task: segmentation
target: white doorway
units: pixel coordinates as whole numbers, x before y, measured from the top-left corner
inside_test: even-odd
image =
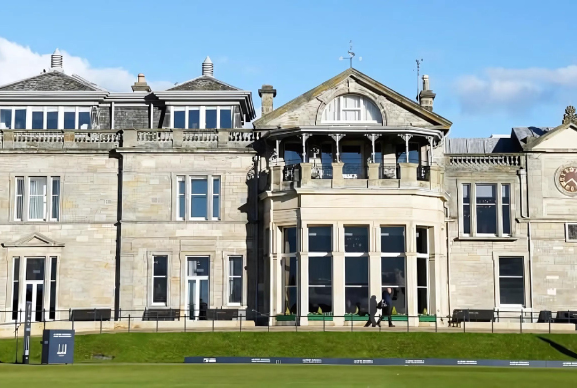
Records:
[[[210,305],[209,297],[210,295],[209,289],[210,273],[210,257],[187,257],[187,307],[189,319],[194,320],[206,320],[207,315],[207,311]]]
[[[32,306],[32,321],[37,322],[44,321],[44,307],[45,289],[44,285],[45,277],[45,258],[27,258],[26,262],[25,293],[24,308],[27,302],[31,302]]]

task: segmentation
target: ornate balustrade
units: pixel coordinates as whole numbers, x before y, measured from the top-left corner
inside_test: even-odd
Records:
[[[448,166],[508,166],[517,167],[522,165],[522,159],[521,154],[506,154],[457,154],[447,155],[448,159]]]

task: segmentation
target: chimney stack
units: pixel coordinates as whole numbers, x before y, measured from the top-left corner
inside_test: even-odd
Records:
[[[214,67],[212,62],[209,56],[207,56],[202,65],[202,75],[204,76],[208,76],[213,77],[213,71]]]
[[[276,97],[276,89],[274,89],[272,85],[262,85],[262,88],[258,90],[259,95],[262,99],[261,106],[262,116],[263,116],[273,111],[273,98]]]
[[[151,89],[146,82],[144,74],[140,73],[138,76],[137,82],[134,83],[132,87],[133,92],[151,92]]]
[[[419,94],[419,101],[421,106],[426,110],[433,111],[433,101],[436,95],[430,88],[429,81],[429,76],[424,74],[422,78],[423,80],[423,90]]]
[[[58,71],[62,71],[63,69],[63,57],[60,53],[58,47],[51,56],[51,70]]]

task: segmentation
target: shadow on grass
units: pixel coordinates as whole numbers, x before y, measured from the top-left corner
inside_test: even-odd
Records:
[[[540,336],[537,336],[540,340],[546,342],[556,350],[564,355],[565,355],[572,358],[577,359],[577,353],[574,352],[559,344],[555,342],[550,339]]]

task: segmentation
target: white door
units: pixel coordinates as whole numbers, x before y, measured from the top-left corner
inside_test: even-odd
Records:
[[[187,257],[187,307],[189,318],[195,320],[206,320],[207,315],[207,311],[210,305],[209,300],[209,283],[210,257]]]
[[[45,275],[45,258],[26,258],[26,265],[25,292],[25,299],[23,308],[24,310],[27,302],[31,302],[32,306],[32,321],[43,321],[44,317],[43,315],[45,291],[44,285]]]

